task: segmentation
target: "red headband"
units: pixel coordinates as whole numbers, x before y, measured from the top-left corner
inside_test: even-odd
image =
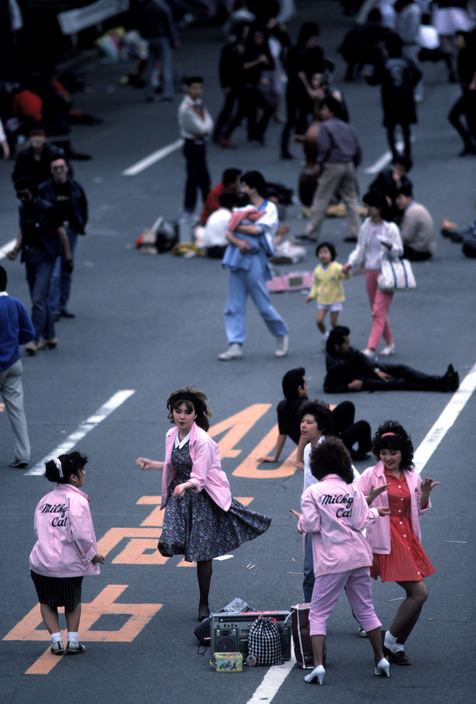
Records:
[[[397,437],[395,433],[391,432],[387,432],[389,433],[386,433],[381,436],[382,438],[388,436],[393,436]]]

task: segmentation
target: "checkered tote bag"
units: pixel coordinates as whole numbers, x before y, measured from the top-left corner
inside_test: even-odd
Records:
[[[283,660],[282,656],[281,639],[278,627],[275,619],[260,616],[252,624],[249,631],[248,642],[248,646],[249,656],[255,656],[257,665],[268,666],[282,664]]]

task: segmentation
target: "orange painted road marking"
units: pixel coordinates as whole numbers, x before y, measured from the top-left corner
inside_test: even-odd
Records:
[[[115,603],[129,585],[108,585],[102,591],[92,602],[82,604],[80,639],[86,642],[132,642],[158,611],[162,608],[163,604],[133,604]],[[47,629],[37,627],[42,625],[42,620],[39,603],[2,639],[21,641],[51,641]],[[48,674],[62,658],[52,654],[49,647],[24,674]],[[90,629],[101,617],[110,614],[122,614],[130,616],[120,629],[111,631]],[[66,634],[62,636],[65,642]]]
[[[235,445],[239,443],[246,434],[265,413],[271,408],[271,404],[255,404],[213,426],[209,430],[209,435],[213,438],[227,430],[226,435],[217,442],[219,446],[221,458],[235,458],[243,451],[240,449],[235,449]]]

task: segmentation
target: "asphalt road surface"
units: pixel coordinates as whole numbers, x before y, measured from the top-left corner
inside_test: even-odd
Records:
[[[268,533],[215,563],[210,605],[217,611],[238,596],[257,609],[285,609],[302,600],[302,550],[290,508],[298,509],[303,475],[295,470],[290,440],[278,465],[258,465],[255,458],[272,450],[282,375],[292,367],[305,366],[312,397],[323,397],[324,356],[314,324],[315,312],[300,292],[273,295],[273,302],[291,327],[288,357],[274,358],[274,343],[251,305],[248,312],[248,336],[242,362],[221,363],[216,356],[227,347],[222,319],[228,278],[217,260],[141,255],[133,246],[138,235],[160,215],[171,219],[180,215],[184,178],[184,163],[178,148],[132,176],[123,172],[177,140],[176,103],[145,104],[141,91],[120,83],[120,77],[134,71],[133,63],[107,64],[95,60],[85,63],[88,91],[75,97],[78,106],[105,119],[102,126],[76,126],[70,136],[75,151],[93,155],[91,161],[73,161],[75,176],[87,191],[91,214],[87,235],[78,245],[70,307],[77,317],[57,323],[58,348],[24,359],[24,391],[33,455],[29,470],[11,470],[12,435],[5,411],[0,413],[0,459],[3,501],[0,517],[3,608],[0,617],[0,701],[14,704],[69,699],[85,702],[251,702],[356,702],[417,700],[429,704],[469,702],[474,688],[473,540],[474,510],[475,263],[438,233],[438,249],[432,262],[413,265],[418,285],[413,293],[396,295],[390,313],[396,344],[395,360],[434,373],[443,373],[452,361],[463,383],[457,394],[406,392],[355,393],[356,417],[368,419],[374,431],[383,419],[398,419],[412,434],[420,472],[441,483],[432,493],[433,510],[422,519],[423,543],[437,571],[427,582],[431,593],[407,649],[414,664],[408,668],[392,667],[390,681],[374,678],[370,643],[360,638],[346,600],[342,598],[329,620],[328,671],[324,687],[317,690],[303,682],[303,672],[290,661],[280,668],[247,668],[239,675],[218,674],[209,666],[210,652],[198,652],[194,632],[198,602],[195,568],[177,558],[161,559],[155,549],[162,519],[159,513],[160,475],[141,472],[134,464],[139,455],[162,458],[167,423],[165,403],[172,390],[191,382],[206,391],[213,411],[211,434],[218,440],[233,494],[273,519]],[[48,634],[42,627],[27,559],[33,543],[33,512],[39,498],[51,488],[41,475],[43,460],[73,447],[89,455],[86,485],[100,548],[107,558],[99,577],[84,579],[80,637],[88,649],[81,657],[56,658],[49,654]],[[476,159],[458,159],[459,141],[445,117],[459,87],[446,83],[442,66],[425,66],[425,96],[414,131],[414,181],[416,199],[430,208],[437,227],[445,215],[463,227],[474,218]],[[362,82],[342,84],[344,68],[336,49],[349,24],[341,17],[340,2],[299,2],[300,15],[289,27],[295,39],[300,21],[313,17],[321,23],[321,44],[337,62],[336,85],[343,90],[365,154],[358,178],[362,194],[386,151],[378,91]],[[247,144],[243,128],[234,135],[236,151],[209,146],[209,162],[214,184],[225,167],[259,168],[267,179],[296,187],[301,158],[299,146],[293,146],[294,162],[279,160],[280,124],[271,123],[265,148]],[[179,73],[201,71],[205,76],[205,101],[215,116],[221,101],[216,79],[221,37],[219,28],[204,28],[186,30],[174,62]],[[10,180],[11,163],[0,163],[0,256],[9,276],[8,292],[30,305],[23,267],[3,257],[17,231],[17,206]],[[369,332],[370,316],[362,277],[346,282],[346,301],[339,320],[351,328],[353,345],[363,348]],[[397,585],[374,583],[375,609],[387,627],[402,598]],[[345,219],[326,219],[322,237],[334,241],[340,262],[350,253]],[[298,202],[284,214],[294,234],[304,231]],[[312,271],[316,262],[312,245],[305,262],[279,270]],[[331,404],[343,399],[337,396],[324,396]]]

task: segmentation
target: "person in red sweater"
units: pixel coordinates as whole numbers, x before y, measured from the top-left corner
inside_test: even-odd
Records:
[[[237,193],[240,189],[240,176],[242,172],[240,169],[235,168],[225,169],[222,175],[222,179],[210,192],[204,204],[199,221],[200,225],[204,226],[212,212],[214,212],[220,208],[219,198],[222,193]]]

